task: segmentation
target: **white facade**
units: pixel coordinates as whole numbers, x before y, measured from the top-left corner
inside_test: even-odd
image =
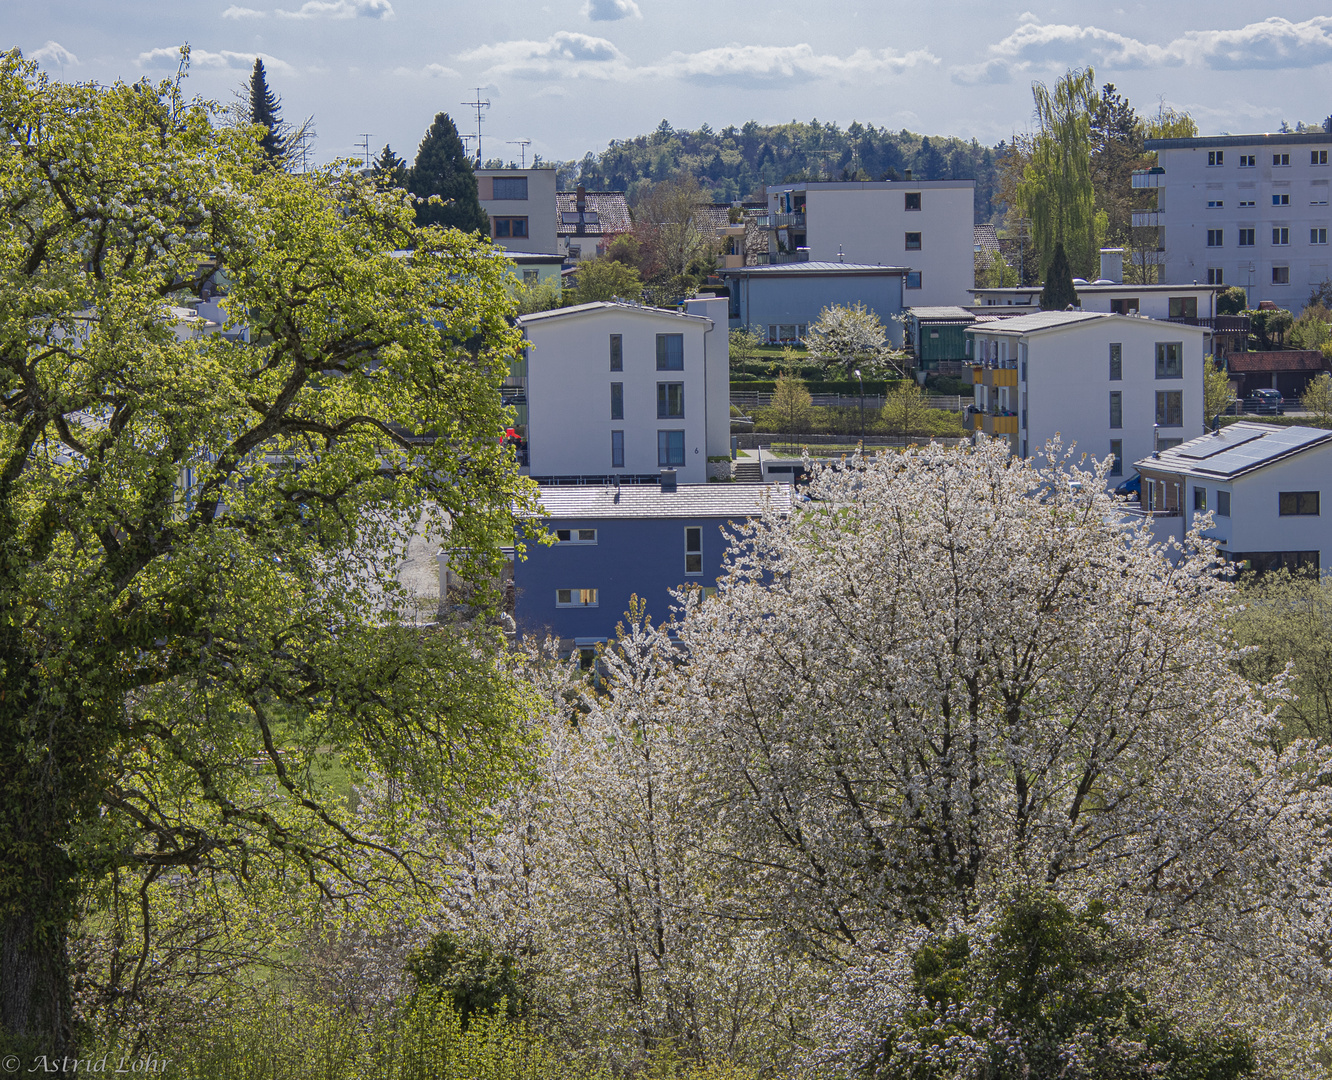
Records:
[[[1202,328],[1132,316],[1079,312],[1049,312],[1014,317],[967,328],[975,360],[976,430],[1007,438],[1014,453],[1025,457],[1037,454],[1052,437],[1098,460],[1114,454],[1120,466],[1109,482],[1113,487],[1125,474],[1124,466],[1160,447],[1195,437],[1203,431],[1203,368],[1205,332]]]
[[[1267,299],[1298,314],[1306,303],[1312,287],[1329,278],[1328,232],[1332,229],[1332,204],[1328,203],[1332,176],[1332,134],[1318,132],[1155,140],[1148,140],[1146,148],[1157,152],[1159,171],[1135,174],[1134,187],[1157,189],[1157,210],[1135,212],[1134,225],[1157,225],[1165,249],[1165,280],[1242,286],[1247,290],[1250,308]]]
[[[492,239],[505,250],[553,254],[559,251],[556,229],[556,170],[552,168],[475,170],[480,206],[490,218]]]
[[[1211,319],[1215,317],[1215,303],[1216,287],[1185,285],[1145,285],[1090,283],[1074,283],[1081,311],[1123,314],[1138,314],[1151,319],[1188,318]],[[1024,307],[1038,311],[1041,287],[1013,287],[1009,288],[973,288],[968,290],[974,298],[973,309],[982,314],[989,307]]]
[[[974,180],[903,181],[796,183],[768,187],[770,246],[771,261],[840,262],[909,267],[904,306],[962,305],[974,281]]]
[[[1332,432],[1319,429],[1289,428],[1241,421],[1156,457],[1147,457],[1135,463],[1143,476],[1142,505],[1160,515],[1153,524],[1157,535],[1180,535],[1197,513],[1210,512],[1214,522],[1205,535],[1216,540],[1227,557],[1265,569],[1277,564],[1332,570],[1332,508],[1322,496],[1332,494]],[[1233,456],[1229,449],[1243,447]]]
[[[527,342],[525,372],[526,423],[525,436],[529,474],[545,482],[579,479],[607,483],[612,477],[654,479],[662,468],[676,468],[679,483],[706,483],[707,456],[729,454],[729,355],[725,301],[699,301],[688,314],[622,303],[594,303],[523,316],[518,321]]]

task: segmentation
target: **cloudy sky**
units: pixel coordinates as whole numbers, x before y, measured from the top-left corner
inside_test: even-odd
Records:
[[[564,160],[650,130],[664,118],[677,128],[805,119],[865,123],[996,141],[1031,125],[1031,81],[1050,80],[1071,66],[1094,65],[1099,82],[1114,81],[1142,113],[1156,110],[1158,101],[1191,112],[1203,133],[1274,131],[1282,121],[1320,122],[1332,112],[1332,16],[1325,1],[1260,6],[1229,0],[1161,0],[1125,4],[973,2],[969,0],[821,0],[796,4],[783,0],[537,0],[211,0],[0,0],[7,47],[17,46],[57,78],[106,81],[164,77],[175,71],[180,43],[192,46],[189,86],[197,95],[226,101],[260,55],[288,120],[314,115],[318,161],[356,154],[364,132],[373,151],[388,142],[409,160],[435,112],[448,111],[464,131],[475,130],[474,112],[462,104],[479,96],[490,101],[482,129],[484,155],[518,157],[517,140],[531,140],[525,152]]]

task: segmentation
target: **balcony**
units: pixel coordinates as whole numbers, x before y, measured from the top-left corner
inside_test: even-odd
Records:
[[[783,264],[809,261],[809,247],[801,247],[794,252],[786,251],[769,252],[768,259],[769,264]]]
[[[1134,170],[1131,175],[1131,186],[1135,189],[1161,188],[1165,186],[1165,168],[1157,167],[1149,170]]]
[[[1018,373],[1015,362],[1009,362],[1012,366],[973,365],[972,372],[973,384],[991,387],[1018,387]]]
[[[806,225],[806,215],[803,211],[796,213],[783,213],[769,214],[766,220],[765,228],[775,229],[790,228],[804,229]]]
[[[1247,335],[1250,331],[1250,321],[1248,316],[1226,315],[1213,317],[1168,316],[1165,321],[1186,325],[1206,328],[1218,333],[1242,334]]]
[[[1005,436],[1018,434],[1019,417],[1015,414],[1004,414],[974,413],[973,418],[973,429],[991,436]]]
[[[1131,223],[1133,228],[1148,227],[1163,227],[1166,223],[1164,210],[1136,210],[1132,212]]]

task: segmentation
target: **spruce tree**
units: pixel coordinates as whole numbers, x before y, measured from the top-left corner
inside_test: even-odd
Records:
[[[266,129],[260,140],[260,146],[271,164],[278,168],[284,167],[288,148],[280,113],[280,100],[267,85],[265,70],[261,59],[256,58],[250,81],[249,93],[250,107],[250,122]]]
[[[1069,308],[1078,306],[1078,297],[1073,284],[1071,268],[1062,243],[1056,243],[1054,252],[1040,297],[1040,308],[1046,311],[1063,311]]]
[[[372,166],[371,175],[377,189],[383,191],[407,188],[409,169],[405,160],[400,158],[387,143]]]
[[[480,207],[476,179],[455,126],[447,113],[439,113],[424,136],[408,178],[408,188],[419,200],[416,211],[418,226],[441,225],[489,235],[489,219]],[[431,205],[423,201],[435,194],[444,201],[444,205]]]

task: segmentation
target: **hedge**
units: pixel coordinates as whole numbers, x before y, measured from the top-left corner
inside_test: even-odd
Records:
[[[860,384],[854,381],[803,381],[803,387],[812,394],[828,394],[859,395],[861,391]],[[738,381],[733,378],[731,382],[731,391],[736,392],[775,392],[776,380],[755,380]],[[866,396],[883,395],[904,384],[907,380],[868,381],[864,383],[863,391]]]

